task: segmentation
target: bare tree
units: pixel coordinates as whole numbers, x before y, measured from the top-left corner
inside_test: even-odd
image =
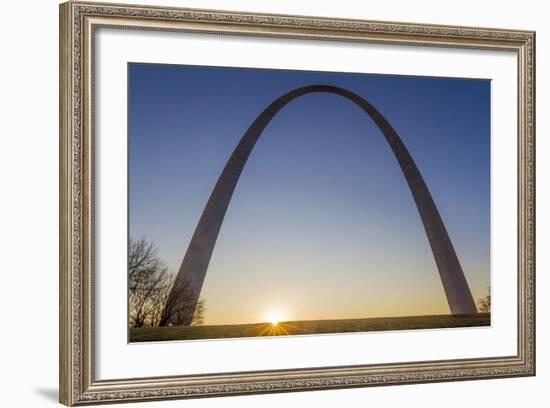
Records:
[[[137,240],[129,239],[128,263],[129,309],[129,322],[131,327],[150,327],[159,326],[164,318],[163,314],[170,290],[174,283],[174,276],[170,274],[166,265],[158,255],[158,251],[153,244],[143,239]],[[197,305],[196,310],[192,310],[187,303],[184,295],[172,309],[174,314],[169,321],[179,322],[183,317],[193,313],[193,324],[200,324],[204,321],[205,303],[202,298]],[[184,293],[189,289],[184,288]]]
[[[151,299],[150,316],[150,326],[154,327],[159,325],[160,320],[162,316],[163,308],[166,301],[168,299],[169,291],[173,283],[174,277],[170,273],[166,273],[165,278],[159,288],[159,291],[155,297]]]
[[[204,322],[204,316],[206,309],[206,302],[204,298],[199,298],[194,313],[191,325],[202,325]]]
[[[478,305],[479,312],[484,313],[490,313],[491,311],[491,299],[490,288],[488,288],[488,294],[485,296],[479,299],[477,303]]]
[[[163,313],[158,326],[180,326],[190,324],[185,322],[191,321],[191,325],[201,325],[204,321],[204,316],[206,308],[206,303],[204,299],[200,297],[195,306],[194,299],[195,291],[189,280],[174,281],[174,285],[178,284],[177,290],[178,296],[171,298],[167,296]]]
[[[159,321],[155,316],[158,305],[166,295],[169,289],[172,280],[167,267],[158,255],[158,251],[153,244],[148,242],[143,238],[137,241],[130,238],[129,244],[128,261],[129,303],[130,325],[134,327],[153,326]]]

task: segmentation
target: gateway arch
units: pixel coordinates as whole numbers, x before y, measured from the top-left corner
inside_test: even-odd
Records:
[[[314,93],[329,93],[339,95],[353,102],[369,115],[381,131],[392,150],[410,189],[425,230],[452,314],[469,314],[478,313],[475,304],[458,258],[435,203],[423,178],[413,159],[395,130],[376,108],[360,96],[343,88],[326,85],[313,85],[295,89],[281,96],[268,106],[256,119],[248,129],[233,152],[221,174],[210,196],[195,230],[166,303],[161,320],[160,325],[190,325],[219,232],[232,196],[244,167],[255,145],[263,131],[275,115],[290,102],[304,95]]]

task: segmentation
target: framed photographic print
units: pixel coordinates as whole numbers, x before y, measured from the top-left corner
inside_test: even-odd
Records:
[[[535,116],[535,33],[530,31],[445,26],[126,5],[67,2],[60,7],[60,400],[67,405],[276,392],[534,375],[535,371]]]

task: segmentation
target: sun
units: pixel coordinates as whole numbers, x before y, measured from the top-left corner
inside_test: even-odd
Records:
[[[272,324],[274,326],[278,325],[283,319],[283,316],[280,312],[276,311],[270,311],[266,316],[266,320]]]

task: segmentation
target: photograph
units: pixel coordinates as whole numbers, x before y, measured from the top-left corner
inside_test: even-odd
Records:
[[[308,9],[275,5],[219,9],[207,4],[112,4],[75,0],[59,4],[58,32],[58,64],[45,64],[59,73],[59,103],[40,104],[48,120],[59,121],[58,188],[40,187],[59,194],[58,289],[58,325],[42,322],[58,329],[59,401],[67,406],[220,397],[258,396],[324,390],[323,396],[344,388],[381,387],[371,395],[391,395],[428,384],[448,399],[447,383],[506,378],[498,390],[537,373],[536,286],[536,41],[542,21],[526,20],[520,8],[503,17],[488,4],[462,16],[416,4],[405,14],[386,4],[322,9],[317,1]],[[43,120],[25,120],[16,123],[27,126],[44,140]],[[462,393],[472,406],[480,405],[480,392]],[[487,392],[482,403],[492,405],[498,392]],[[508,401],[521,406],[517,391]],[[56,105],[58,116],[46,111]],[[43,172],[31,171],[33,180]]]
[[[491,78],[386,75],[381,73],[308,71],[147,63],[137,61],[127,63],[128,223],[127,318],[129,343],[334,334],[404,330],[459,330],[463,327],[491,327]]]

